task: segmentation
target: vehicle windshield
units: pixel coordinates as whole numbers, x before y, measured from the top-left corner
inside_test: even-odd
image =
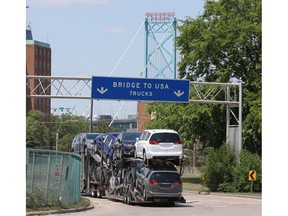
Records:
[[[159,142],[172,142],[174,143],[176,141],[180,141],[180,138],[178,134],[176,133],[156,133],[152,135],[150,139],[151,140],[155,140]]]
[[[166,172],[156,172],[151,175],[150,180],[155,180],[159,182],[160,183],[173,183],[177,181],[180,181],[180,177],[178,173]]]
[[[123,136],[123,140],[135,140],[136,142],[136,138],[140,136],[142,134],[139,132],[134,132],[136,133],[132,132],[130,133],[124,133]]]

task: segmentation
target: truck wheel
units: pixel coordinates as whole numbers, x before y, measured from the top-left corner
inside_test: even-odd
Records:
[[[123,198],[123,203],[126,204],[127,204],[127,198],[126,193]]]
[[[97,198],[97,194],[96,190],[97,190],[94,185],[93,188],[91,192],[91,196],[95,198]]]
[[[129,194],[127,194],[127,202],[126,200],[127,205],[131,205],[131,198]]]
[[[102,192],[99,186],[98,185],[96,195],[98,198],[102,198]]]

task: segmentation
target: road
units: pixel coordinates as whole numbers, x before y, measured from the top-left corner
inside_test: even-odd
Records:
[[[262,202],[261,198],[256,198],[215,195],[212,194],[208,195],[202,195],[195,192],[183,193],[187,203],[176,203],[175,206],[168,206],[156,204],[134,205],[127,205],[122,202],[104,198],[100,199],[88,197],[94,205],[94,209],[81,212],[59,214],[57,215],[86,216],[96,216],[94,215],[103,216],[147,216],[163,216],[161,215],[170,216],[233,216],[260,216],[261,212]]]

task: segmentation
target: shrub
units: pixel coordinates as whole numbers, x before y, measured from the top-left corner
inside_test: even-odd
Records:
[[[204,170],[205,182],[208,188],[212,191],[223,191],[230,192],[234,190],[235,189],[231,188],[233,182],[233,178],[232,174],[233,168],[236,163],[235,155],[230,146],[225,144],[218,149],[216,150],[210,150],[207,156],[205,165],[204,166]]]
[[[233,183],[237,191],[246,192],[252,191],[251,190],[251,181],[248,180],[249,171],[255,170],[257,175],[256,177],[256,181],[253,182],[253,191],[257,192],[261,192],[262,190],[262,162],[260,156],[256,154],[253,154],[246,150],[242,150],[239,157],[240,157],[240,164],[237,164],[234,170],[233,174],[234,178],[234,182]]]
[[[261,159],[259,155],[251,153],[245,150],[242,150],[239,156],[240,163],[237,164],[236,155],[229,145],[225,144],[216,150],[210,150],[206,158],[206,162],[203,169],[205,182],[206,186],[212,191],[233,192],[249,192],[251,189],[251,181],[248,180],[249,170],[255,170],[257,174],[256,181],[253,182],[253,191],[258,192],[262,192],[262,172]]]

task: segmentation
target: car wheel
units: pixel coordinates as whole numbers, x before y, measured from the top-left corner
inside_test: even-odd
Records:
[[[143,190],[143,198],[145,202],[147,200],[147,196],[145,188]]]

